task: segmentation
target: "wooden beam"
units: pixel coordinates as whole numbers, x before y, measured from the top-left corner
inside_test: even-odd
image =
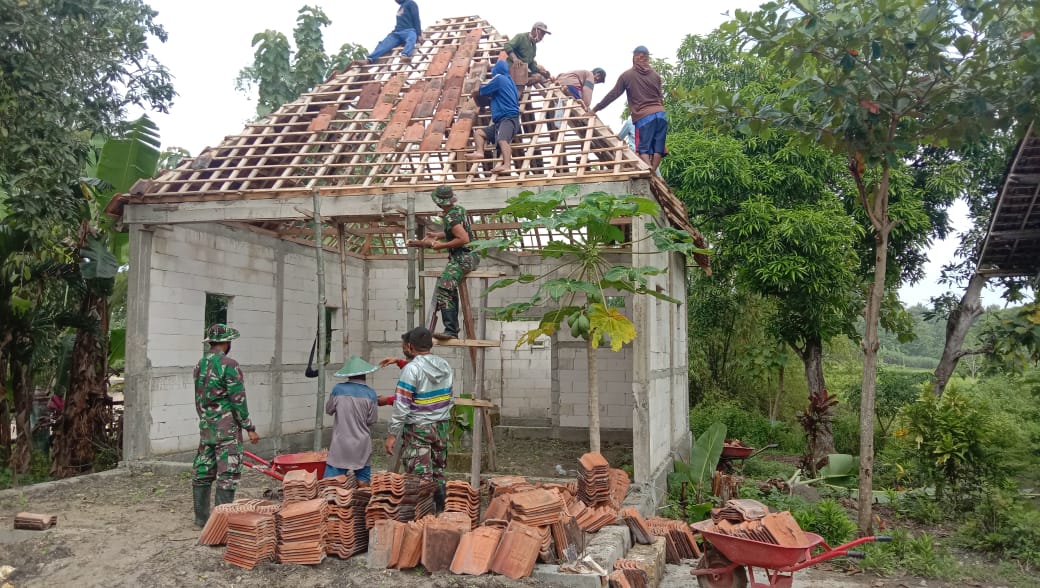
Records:
[[[465,277],[472,278],[498,278],[506,276],[505,272],[495,271],[489,271],[475,270],[465,274]],[[419,273],[420,277],[439,278],[443,272],[443,270],[426,270]]]
[[[481,399],[459,397],[453,399],[454,404],[461,406],[469,406],[483,408],[498,408],[491,401]]]
[[[437,345],[447,347],[476,347],[495,348],[500,347],[500,342],[496,340],[462,339],[454,339],[444,340],[434,339],[434,344]]]

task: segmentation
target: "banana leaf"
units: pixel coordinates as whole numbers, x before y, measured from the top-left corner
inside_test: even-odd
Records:
[[[687,472],[688,480],[692,483],[699,493],[703,491],[705,487],[710,488],[713,473],[716,468],[723,449],[726,432],[726,427],[723,423],[717,422],[707,428],[696,440],[692,450],[691,461]]]

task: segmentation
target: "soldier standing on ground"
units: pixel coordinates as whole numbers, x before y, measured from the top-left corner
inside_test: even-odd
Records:
[[[205,341],[211,345],[194,369],[195,403],[199,421],[200,442],[194,462],[193,494],[195,526],[204,526],[209,518],[211,485],[216,481],[217,487],[214,505],[233,502],[236,488],[241,472],[242,430],[246,430],[251,443],[256,444],[260,439],[249,417],[242,372],[237,362],[227,356],[231,348],[231,341],[241,336],[237,330],[220,322],[209,327]]]

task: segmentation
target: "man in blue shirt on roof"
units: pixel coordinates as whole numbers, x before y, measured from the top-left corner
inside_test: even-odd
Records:
[[[487,144],[496,145],[502,157],[502,163],[491,170],[492,174],[507,173],[511,168],[511,141],[520,130],[519,109],[519,96],[517,88],[510,75],[509,63],[505,60],[498,60],[492,70],[493,78],[485,84],[473,91],[474,99],[489,98],[492,117],[492,124],[486,127],[473,129],[475,149],[472,153],[465,154],[467,158],[473,160],[483,159]]]
[[[417,42],[422,42],[422,31],[418,7],[415,0],[395,0],[399,6],[396,16],[396,26],[369,54],[367,59],[355,62],[351,65],[367,65],[373,63],[396,47],[403,45],[402,55],[410,60]]]

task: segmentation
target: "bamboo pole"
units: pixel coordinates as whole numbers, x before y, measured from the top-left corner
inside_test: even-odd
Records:
[[[313,446],[313,451],[319,451],[322,447],[323,420],[324,416],[325,376],[325,336],[326,324],[325,310],[326,302],[324,256],[324,249],[322,243],[322,220],[320,214],[319,192],[315,188],[312,192],[313,206],[313,220],[315,224],[316,271],[318,286],[317,306],[318,318],[318,380],[317,384]]]
[[[416,247],[408,247],[407,252],[407,315],[406,324],[409,331],[415,327],[415,314],[417,306],[416,299]],[[414,195],[409,195],[407,202],[406,229],[407,239],[412,239],[416,228],[415,203]]]
[[[341,326],[342,354],[344,363],[349,356],[348,307],[347,272],[346,237],[345,223],[339,222],[337,225],[338,241],[340,256],[341,286]]]

